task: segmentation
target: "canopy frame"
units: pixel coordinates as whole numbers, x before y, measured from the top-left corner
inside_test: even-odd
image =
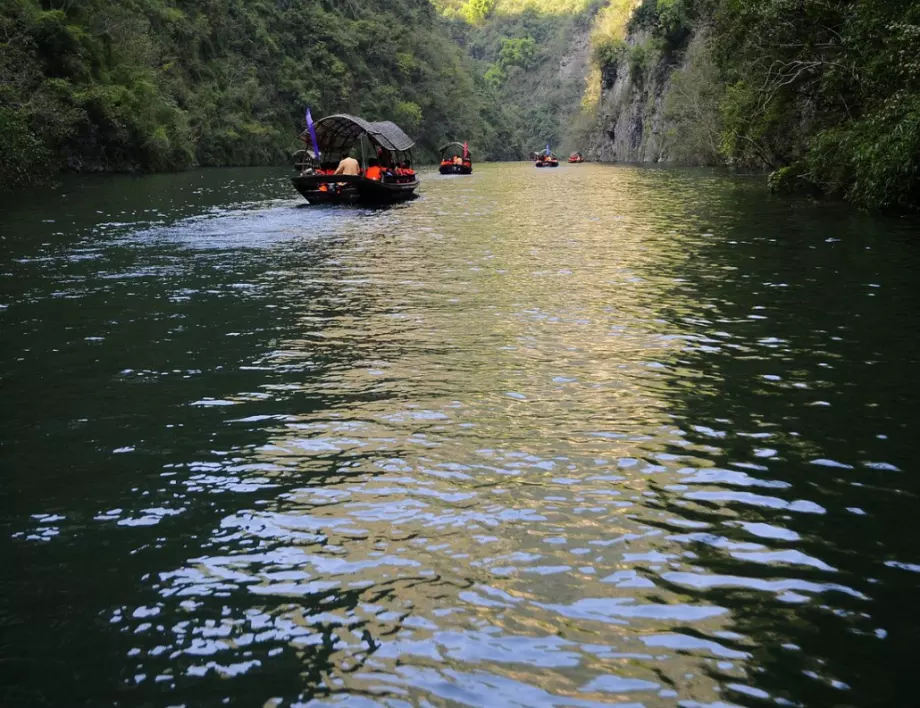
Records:
[[[443,159],[446,153],[449,149],[454,147],[459,148],[459,155],[463,155],[464,148],[464,144],[459,142],[450,142],[439,148],[439,153]],[[466,151],[467,157],[472,158],[472,153],[467,146]]]
[[[339,158],[350,152],[356,145],[360,144],[362,168],[366,171],[368,159],[366,148],[366,143],[390,154],[390,161],[412,160],[412,148],[416,143],[394,123],[390,121],[371,122],[350,114],[336,114],[319,119],[314,124],[321,159],[325,160],[326,156]],[[301,134],[300,139],[309,145],[309,134],[306,130]],[[311,161],[315,162],[317,157],[312,150],[308,150]]]
[[[389,121],[370,122],[359,117],[346,114],[335,114],[317,120],[314,125],[320,153],[341,154],[351,149],[360,139],[361,135],[367,135],[371,142],[389,152],[407,152],[416,144],[396,124]],[[308,137],[308,131],[301,133],[301,139]]]

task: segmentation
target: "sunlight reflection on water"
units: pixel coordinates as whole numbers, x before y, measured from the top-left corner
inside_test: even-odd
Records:
[[[709,174],[583,166],[533,175],[527,165],[486,166],[467,180],[427,177],[422,200],[389,210],[304,209],[293,199],[262,199],[152,224],[104,223],[82,239],[94,258],[51,245],[18,264],[24,272],[51,258],[44,282],[9,299],[30,347],[65,349],[64,371],[105,370],[95,389],[65,388],[74,411],[102,394],[109,402],[103,448],[75,453],[118,472],[108,488],[83,493],[86,505],[35,494],[34,516],[12,534],[22,542],[76,545],[130,532],[132,599],[99,608],[124,645],[109,655],[130,698],[235,695],[242,703],[331,705],[712,706],[809,697],[847,702],[851,687],[833,648],[822,658],[801,618],[819,618],[830,638],[872,649],[879,641],[872,570],[855,565],[847,536],[828,526],[878,516],[900,490],[898,448],[885,447],[893,408],[849,428],[843,408],[854,400],[892,406],[869,385],[852,392],[850,345],[827,332],[846,332],[852,321],[825,307],[811,319],[805,299],[766,295],[780,279],[804,288],[811,271],[773,254],[774,227],[748,228],[752,219],[799,219],[776,203],[760,206],[752,183]],[[82,299],[85,316],[64,334],[43,330],[15,312],[56,298]],[[895,344],[885,352],[896,368],[909,361]],[[831,259],[833,247],[817,234],[809,242]],[[916,569],[904,551],[888,569]],[[103,425],[94,409],[80,425]],[[861,298],[867,319],[881,313]]]

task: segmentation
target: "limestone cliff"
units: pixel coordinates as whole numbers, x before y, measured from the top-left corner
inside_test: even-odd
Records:
[[[600,73],[601,87],[594,130],[588,136],[588,146],[584,153],[587,159],[608,162],[656,162],[668,159],[664,128],[663,112],[671,74],[677,66],[670,56],[648,56],[643,48],[650,42],[646,32],[640,31],[626,37],[626,48],[617,61],[603,68]]]

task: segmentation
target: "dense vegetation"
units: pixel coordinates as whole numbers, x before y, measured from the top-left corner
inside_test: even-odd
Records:
[[[556,149],[568,146],[568,121],[578,113],[584,86],[587,52],[586,42],[594,14],[605,0],[432,0],[451,21],[454,40],[465,48],[477,72],[500,97],[506,112],[507,156],[519,159],[549,143]],[[583,53],[580,46],[582,38],[585,44]]]
[[[844,197],[869,207],[920,207],[920,3],[915,0],[824,0],[816,2],[725,0],[717,5],[714,17],[718,40],[714,48],[718,64],[724,68],[726,90],[722,102],[724,152],[732,157],[761,160],[778,171],[774,183],[779,187],[812,186],[827,194]]]
[[[508,137],[500,132],[507,121],[497,95],[450,38],[444,20],[427,0],[324,0],[317,2],[273,0],[0,0],[0,178],[5,186],[26,183],[61,169],[86,170],[176,169],[194,165],[263,164],[287,160],[309,104],[316,116],[331,112],[353,112],[372,119],[393,118],[418,139],[421,149],[430,152],[441,143],[461,136],[474,141],[481,153],[502,155]]]
[[[660,68],[680,67],[669,76],[665,113],[671,141],[670,156],[682,162],[721,162],[764,166],[774,170],[771,183],[778,190],[807,191],[845,198],[867,207],[920,207],[920,8],[916,0],[613,0],[608,5],[630,10],[627,19],[594,37],[594,58],[601,72],[626,60],[637,77],[651,64]]]
[[[423,153],[450,139],[469,139],[479,158],[518,159],[548,142],[561,149],[584,148],[588,134],[603,141],[604,108],[600,99],[620,67],[628,66],[635,82],[650,76],[666,89],[661,101],[667,157],[682,163],[757,165],[771,168],[773,188],[839,196],[868,207],[919,207],[920,195],[920,0],[399,0],[13,0],[0,0],[0,175],[5,186],[28,182],[61,169],[171,169],[197,165],[260,164],[286,161],[309,104],[315,114],[349,111],[371,118],[392,118],[416,136]]]

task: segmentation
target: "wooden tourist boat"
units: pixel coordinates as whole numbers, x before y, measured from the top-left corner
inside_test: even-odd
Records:
[[[292,179],[293,186],[311,204],[385,204],[404,201],[415,198],[420,182],[411,165],[411,150],[415,143],[393,122],[371,122],[346,114],[338,114],[323,118],[313,123],[308,114],[308,128],[299,138],[312,147],[295,154],[295,164],[299,174]],[[333,174],[340,160],[354,151],[362,171],[357,175]],[[379,178],[370,178],[368,168],[375,160],[381,164],[378,170],[372,168],[370,174],[379,173]]]
[[[539,156],[535,164],[536,168],[541,168],[558,167],[559,163],[558,159],[552,154],[544,154]]]
[[[439,171],[441,175],[454,174],[460,174],[467,175],[472,173],[473,169],[470,151],[467,143],[451,142],[439,148],[440,158]]]
[[[572,164],[583,163],[584,159],[580,152],[574,152],[568,157],[568,162]]]

